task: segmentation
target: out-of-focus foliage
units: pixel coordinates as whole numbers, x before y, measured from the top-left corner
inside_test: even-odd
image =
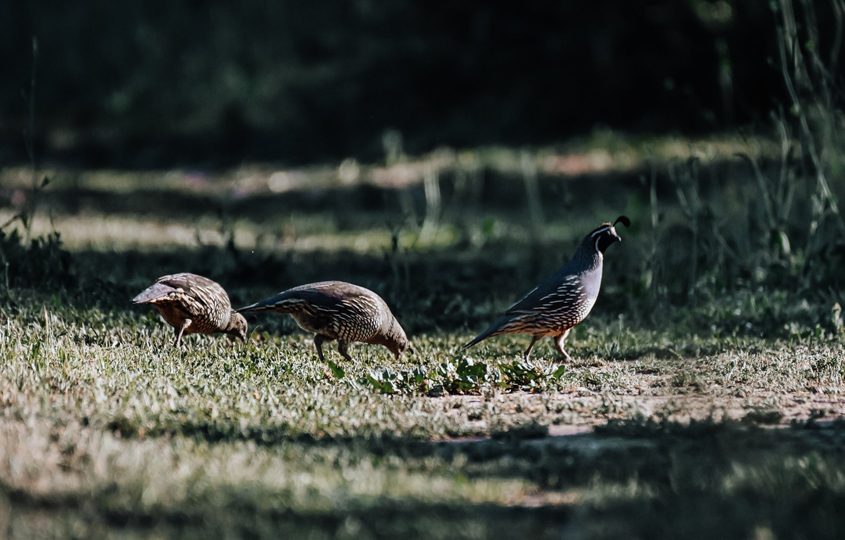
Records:
[[[600,124],[630,130],[706,130],[764,120],[781,93],[774,14],[767,0],[687,0],[563,2],[411,1],[224,2],[94,1],[78,3],[13,1],[0,3],[0,61],[5,69],[0,91],[0,159],[20,158],[19,141],[28,117],[22,95],[29,87],[32,69],[31,39],[38,38],[37,80],[38,140],[52,158],[77,156],[89,164],[151,165],[181,161],[235,162],[247,158],[303,160],[350,155],[381,156],[384,132],[396,129],[409,152],[418,152],[439,144],[528,143],[557,140]],[[830,21],[820,4],[821,39],[831,41]]]

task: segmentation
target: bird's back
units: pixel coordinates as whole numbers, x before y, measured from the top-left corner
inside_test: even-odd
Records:
[[[574,257],[557,272],[550,276],[512,305],[505,311],[504,315],[513,315],[538,310],[567,309],[571,306],[587,302],[594,302],[598,294],[598,286],[601,280],[602,266],[600,259],[596,265],[586,267]]]
[[[295,287],[285,291],[288,295],[305,298],[315,302],[326,301],[326,302],[339,301],[356,297],[380,298],[373,292],[366,288],[350,283],[341,281],[323,281]]]
[[[239,310],[245,312],[267,310],[290,312],[306,309],[312,309],[332,311],[347,305],[356,305],[365,310],[378,310],[383,301],[380,297],[370,290],[350,283],[339,281],[323,281],[294,287]]]

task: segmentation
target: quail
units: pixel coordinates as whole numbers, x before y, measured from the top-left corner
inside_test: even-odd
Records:
[[[352,360],[348,352],[348,346],[352,341],[386,346],[398,358],[408,348],[409,342],[403,329],[384,300],[376,293],[366,288],[342,281],[324,281],[291,288],[254,304],[238,309],[239,313],[267,311],[290,314],[301,329],[315,334],[314,343],[319,359],[324,362],[322,344],[326,341],[337,340],[339,353],[347,360]]]
[[[203,334],[225,333],[231,337],[245,341],[247,332],[247,323],[244,317],[233,310],[227,293],[219,284],[205,277],[190,273],[180,273],[159,277],[155,283],[133,298],[134,304],[151,304],[168,324],[175,328],[175,346],[179,346],[183,335],[198,333]]]
[[[564,342],[571,329],[585,319],[590,312],[598,296],[602,277],[603,255],[608,246],[621,241],[615,229],[615,224],[620,222],[628,228],[630,221],[626,216],[620,216],[613,224],[606,222],[586,235],[569,261],[558,271],[529,292],[509,308],[488,328],[462,348],[466,349],[490,337],[506,334],[529,334],[532,339],[523,356],[527,360],[535,343],[542,337],[552,337],[558,352],[567,359],[572,359],[564,348]]]

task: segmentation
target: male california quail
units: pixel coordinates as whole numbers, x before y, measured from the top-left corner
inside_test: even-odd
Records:
[[[404,331],[386,303],[379,295],[366,288],[340,281],[324,281],[295,287],[251,305],[238,309],[239,313],[265,311],[290,314],[301,328],[315,334],[314,341],[318,356],[323,361],[322,345],[324,341],[338,339],[338,352],[346,359],[352,361],[347,349],[350,342],[361,342],[386,346],[398,359],[408,346],[408,340]]]
[[[134,304],[150,304],[159,312],[163,319],[175,329],[175,346],[180,346],[182,335],[195,333],[210,334],[221,332],[245,341],[247,332],[247,323],[244,317],[233,310],[227,293],[219,284],[205,277],[190,273],[181,273],[159,277],[155,283],[133,298]]]
[[[621,216],[613,223],[605,223],[592,231],[584,238],[567,264],[514,304],[487,329],[463,347],[468,348],[489,337],[505,334],[528,334],[533,337],[523,355],[526,360],[537,340],[544,336],[553,337],[557,350],[567,359],[571,358],[564,348],[564,342],[571,329],[586,318],[596,301],[601,283],[604,251],[612,244],[621,241],[613,225],[619,222],[628,227],[631,221],[625,216]]]

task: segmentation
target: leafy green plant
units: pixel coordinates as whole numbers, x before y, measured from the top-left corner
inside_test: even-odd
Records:
[[[435,370],[435,376],[438,382],[446,392],[456,394],[472,393],[477,392],[484,383],[490,381],[494,376],[494,372],[490,370],[485,362],[475,360],[465,357],[461,357],[456,360],[452,360],[440,363]]]
[[[500,386],[509,390],[541,391],[547,388],[549,383],[558,380],[564,374],[566,369],[563,365],[555,366],[550,364],[543,368],[538,368],[533,362],[522,360],[513,360],[513,361],[500,364],[498,368],[501,374],[501,379]]]
[[[423,394],[428,392],[431,387],[432,383],[426,370],[421,367],[416,367],[410,370],[402,370],[396,371],[389,369],[384,369],[370,372],[365,375],[361,382],[366,385],[379,392],[385,394]]]

